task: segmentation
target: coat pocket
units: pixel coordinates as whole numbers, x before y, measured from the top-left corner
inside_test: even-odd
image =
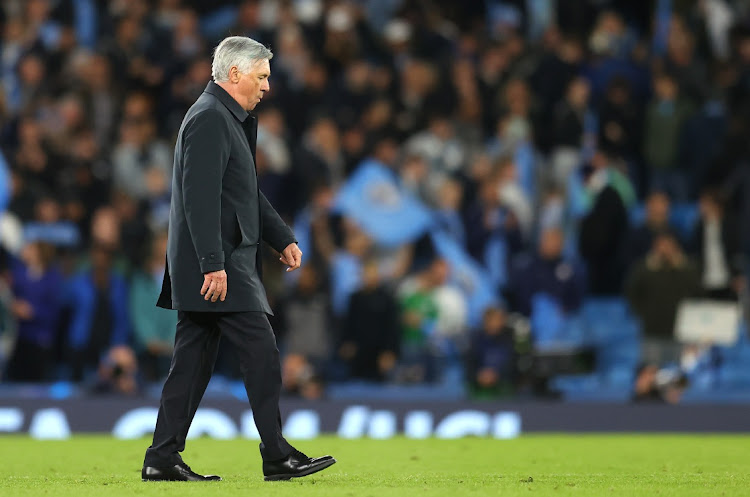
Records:
[[[232,251],[226,263],[226,267],[229,279],[236,281],[249,283],[251,279],[256,272],[257,245],[242,245]]]
[[[252,213],[244,212],[237,212],[236,215],[239,228],[242,234],[242,245],[256,245],[260,243],[260,237],[259,232],[260,228],[258,219],[253,219]]]

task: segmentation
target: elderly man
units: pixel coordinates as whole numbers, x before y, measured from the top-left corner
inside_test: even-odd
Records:
[[[186,114],[180,129],[175,150],[166,268],[162,290],[157,305],[178,310],[175,344],[170,372],[163,389],[153,443],[146,452],[142,480],[197,481],[220,480],[219,476],[195,474],[181,459],[188,430],[212,374],[220,338],[223,334],[238,352],[245,385],[261,440],[260,449],[265,480],[286,480],[315,473],[335,463],[333,457],[310,458],[293,448],[282,436],[279,407],[281,380],[278,349],[266,314],[272,314],[261,280],[260,244],[262,239],[281,254],[280,260],[292,271],[300,267],[302,254],[291,231],[258,188],[255,166],[256,117],[250,114],[269,88],[271,50],[247,37],[228,37],[220,43],[214,53],[212,69],[213,80]]]

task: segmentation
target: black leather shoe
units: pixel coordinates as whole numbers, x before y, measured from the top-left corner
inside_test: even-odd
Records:
[[[264,461],[263,465],[264,481],[278,481],[307,476],[327,468],[336,463],[336,461],[333,457],[328,455],[316,458],[310,458],[300,451],[294,450],[290,455],[283,459],[275,461]]]
[[[192,471],[186,463],[181,462],[171,467],[158,467],[144,466],[142,470],[142,481],[221,481],[221,477],[214,475],[201,475]]]

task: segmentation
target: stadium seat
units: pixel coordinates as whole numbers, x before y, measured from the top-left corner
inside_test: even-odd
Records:
[[[581,342],[596,347],[596,372],[588,375],[566,376],[556,377],[551,384],[552,388],[562,393],[564,399],[571,401],[590,401],[625,402],[630,399],[636,370],[640,360],[640,325],[632,315],[624,298],[590,298],[585,301],[577,318],[578,328],[581,332]]]
[[[546,294],[538,293],[532,299],[531,324],[535,348],[547,350],[557,348],[565,348],[578,347],[584,345],[583,319],[576,315],[567,315],[555,299]]]
[[[584,302],[581,312],[587,342],[593,345],[605,345],[617,339],[632,338],[637,338],[639,333],[638,323],[630,313],[627,303],[621,298],[591,298]]]
[[[684,239],[688,239],[691,235],[696,225],[699,218],[699,212],[698,205],[694,203],[680,203],[678,204],[673,204],[670,211],[670,221],[680,236]]]

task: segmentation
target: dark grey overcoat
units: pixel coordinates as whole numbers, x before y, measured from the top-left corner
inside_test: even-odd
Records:
[[[296,241],[293,234],[259,189],[254,161],[257,132],[257,118],[246,111],[219,85],[210,81],[204,92],[188,111],[181,125],[175,148],[166,271],[158,306],[186,311],[208,311],[223,312],[254,311],[271,312],[261,280],[260,244],[262,239],[279,252]],[[200,294],[205,272],[226,269],[228,293],[224,302],[207,302]]]

